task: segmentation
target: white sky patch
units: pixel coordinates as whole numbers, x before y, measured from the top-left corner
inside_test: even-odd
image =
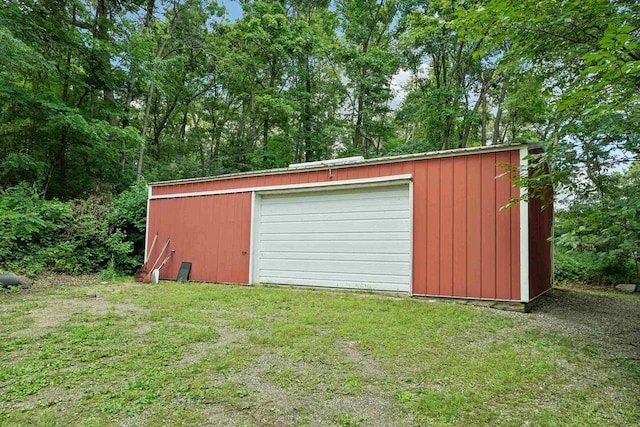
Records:
[[[414,74],[409,70],[401,69],[392,77],[390,87],[394,97],[391,102],[391,107],[394,111],[402,104],[407,93],[407,86]],[[424,63],[419,67],[417,75],[421,78],[427,77],[428,71],[428,63]]]
[[[392,77],[390,87],[394,97],[391,102],[391,108],[395,110],[398,108],[403,101],[406,95],[405,85],[408,83],[412,76],[411,71],[402,69]]]

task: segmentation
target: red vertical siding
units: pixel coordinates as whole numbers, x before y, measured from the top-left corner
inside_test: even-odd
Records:
[[[492,299],[496,297],[496,266],[495,262],[496,256],[496,216],[497,210],[495,194],[495,154],[491,153],[486,155],[481,156],[482,203],[481,220],[481,239],[482,243],[481,254],[482,269],[481,282],[481,297]]]
[[[528,212],[529,218],[529,223],[528,227],[529,235],[529,298],[532,299],[552,287],[553,270],[552,253],[552,244],[550,240],[552,235],[553,219],[553,191],[550,186],[542,198],[532,198],[529,202]],[[539,153],[541,150],[535,150],[534,153]],[[544,172],[548,173],[548,169]]]
[[[453,254],[453,210],[454,212],[453,199],[454,194],[453,183],[454,180],[453,171],[454,158],[443,158],[441,162],[440,193],[440,247],[439,251],[440,259],[440,295],[449,296],[453,296],[453,267],[454,263]]]
[[[149,216],[149,236],[159,232],[158,241],[164,243],[169,236],[171,239],[169,250],[176,250],[171,260],[161,271],[161,278],[166,279],[175,279],[181,262],[186,261],[192,262],[191,280],[233,283],[248,283],[249,234],[245,228],[250,226],[250,213],[251,193],[237,193],[214,196],[151,200]],[[150,259],[155,260],[162,246],[158,242]]]
[[[356,173],[354,178],[356,179],[360,179],[369,178],[369,169],[367,168],[355,168]]]
[[[454,178],[453,195],[453,204],[454,208],[453,213],[453,296],[463,297],[467,296],[467,194],[468,190],[467,183],[467,161],[468,157],[464,157],[454,162],[454,167],[453,174]]]
[[[519,218],[518,205],[511,209],[501,209],[519,192],[514,187],[504,165],[518,162],[518,156],[512,158],[510,151],[478,155],[433,159],[414,163],[414,258],[414,278],[413,293],[418,294],[510,300],[518,300],[520,287],[519,274]]]
[[[480,298],[482,295],[481,289],[482,267],[482,261],[481,257],[482,249],[481,231],[482,227],[481,221],[482,205],[481,156],[472,156],[467,159],[467,257],[467,292],[465,296],[473,298]]]
[[[504,208],[509,202],[513,185],[509,176],[504,176],[495,180],[496,198],[496,206],[498,209],[496,216],[496,258],[495,262],[496,266],[496,298],[501,299],[512,299],[511,276],[511,254],[512,252],[510,235],[512,231],[511,224],[511,209]],[[496,171],[498,176],[508,172],[508,167],[501,166],[510,163],[510,152],[496,153]],[[514,267],[518,269],[518,264]]]
[[[427,162],[427,237],[425,243],[427,247],[427,269],[426,273],[427,279],[427,294],[436,295],[440,295],[440,230],[440,159],[436,159]]]
[[[413,283],[412,292],[415,294],[427,294],[426,277],[427,253],[427,236],[426,232],[427,228],[427,161],[423,160],[415,163],[415,174],[413,180],[413,250]]]
[[[233,251],[235,250],[234,239],[234,232],[239,230],[233,230],[232,223],[233,212],[235,197],[226,197],[226,203],[222,203],[218,210],[220,211],[220,215],[217,219],[217,225],[219,228],[219,252],[217,270],[218,277],[216,281],[221,281],[220,277],[230,278],[229,270],[230,268],[230,262],[233,256]]]
[[[532,299],[552,287],[552,249],[550,240],[552,229],[553,206],[544,206],[544,202],[539,199],[532,199],[529,204],[529,297]]]

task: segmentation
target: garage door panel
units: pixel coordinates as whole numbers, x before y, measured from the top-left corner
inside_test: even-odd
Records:
[[[341,190],[327,190],[281,195],[261,196],[258,221],[257,256],[257,274],[259,282],[299,285],[376,289],[381,290],[409,291],[411,268],[411,222],[408,184],[381,187]]]
[[[316,220],[329,221],[356,220],[396,219],[409,219],[410,217],[407,208],[397,209],[393,209],[386,208],[375,211],[365,209],[359,212],[352,211],[348,212],[311,212],[302,214],[289,212],[278,214],[262,215],[262,224]]]
[[[344,273],[349,273],[360,274],[362,267],[366,267],[368,273],[378,275],[408,275],[410,271],[410,266],[408,262],[398,262],[380,261],[374,262],[370,261],[340,260],[320,260],[316,259],[306,260],[298,260],[292,263],[290,260],[274,259],[263,260],[263,270],[270,270],[294,271],[307,273],[311,272]]]
[[[356,199],[353,198],[353,192],[344,193],[338,197],[330,195],[326,191],[324,195],[296,195],[263,197],[263,202],[267,203],[266,208],[266,212],[275,211],[280,211],[280,207],[285,206],[289,209],[295,209],[308,212],[314,212],[314,209],[320,206],[327,209],[338,208],[347,205],[351,208],[357,209],[363,207],[371,207],[373,210],[383,202],[382,206],[393,206],[407,204],[409,203],[402,191],[394,191],[392,192],[369,192],[365,193],[361,192],[361,196]]]
[[[302,278],[293,275],[287,270],[266,270],[262,282],[267,283],[282,284],[281,278],[286,279],[285,284],[300,284],[304,281],[313,286],[321,281],[327,282],[332,281],[339,287],[343,287],[350,284],[355,285],[360,285],[366,283],[377,283],[381,285],[389,284],[395,286],[406,286],[405,282],[409,277],[404,275],[381,275],[346,273],[320,272],[310,272],[308,277]]]
[[[270,206],[298,204],[321,203],[327,203],[336,204],[342,202],[354,202],[353,198],[354,190],[333,190],[329,191],[320,191],[284,194],[268,195],[262,196],[264,201],[268,201]],[[358,190],[358,194],[357,201],[362,202],[373,199],[395,199],[402,200],[406,198],[406,188],[398,187],[392,188],[370,188],[363,191]]]
[[[313,232],[308,230],[304,233],[271,233],[262,235],[262,241],[298,241],[304,242],[315,241],[338,241],[346,237],[351,241],[370,241],[377,242],[382,240],[387,241],[404,241],[406,232],[378,232],[360,233],[350,232],[330,233],[319,231]]]
[[[265,241],[260,244],[261,250],[269,252],[282,252],[303,251],[311,253],[330,253],[334,252],[355,253],[396,253],[409,254],[409,245],[404,241],[388,241],[383,245],[373,245],[367,241],[349,241],[345,240],[339,241],[321,241]]]
[[[298,251],[292,252],[273,252],[261,251],[262,260],[280,259],[294,261],[301,260],[313,259],[324,260],[334,260],[338,257],[355,261],[370,261],[375,262],[380,261],[399,262],[403,262],[407,260],[407,253],[389,253],[385,252],[375,253],[354,253],[338,252],[330,253]]]
[[[263,234],[298,233],[302,233],[310,231],[322,232],[327,229],[337,233],[345,232],[357,233],[374,232],[388,232],[403,231],[408,232],[410,228],[409,220],[387,219],[380,220],[358,220],[298,222],[264,224],[263,229]]]
[[[373,199],[369,201],[352,200],[351,202],[346,201],[342,203],[328,203],[312,202],[301,204],[282,205],[282,207],[286,207],[286,211],[282,211],[279,206],[270,206],[262,212],[263,217],[285,214],[315,214],[322,213],[326,214],[333,213],[344,213],[346,208],[350,212],[358,212],[364,214],[370,212],[383,211],[387,210],[389,206],[399,207],[400,200],[395,199]]]
[[[305,279],[294,278],[286,279],[286,283],[275,279],[271,281],[269,280],[263,280],[263,283],[270,284],[285,284],[299,286],[309,286],[334,288],[357,289],[380,291],[388,291],[405,292],[407,291],[405,283],[396,283],[386,282],[382,283],[376,282],[336,282],[334,278],[328,279],[313,279],[312,283]]]

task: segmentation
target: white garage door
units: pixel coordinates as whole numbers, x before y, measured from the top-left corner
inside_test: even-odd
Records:
[[[409,188],[407,184],[381,187],[296,193],[285,195],[262,195],[260,204],[256,247],[258,282],[266,283],[371,289],[410,292],[411,225],[410,214]]]

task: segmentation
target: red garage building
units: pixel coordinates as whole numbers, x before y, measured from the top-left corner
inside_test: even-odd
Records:
[[[147,223],[147,251],[151,237],[158,233],[158,243],[171,238],[170,248],[176,253],[162,271],[161,278],[175,278],[182,261],[192,262],[191,280],[243,284],[268,283],[397,291],[421,295],[528,302],[552,287],[551,208],[542,209],[539,201],[519,202],[509,209],[502,208],[525,190],[514,187],[506,164],[527,169],[528,146],[524,145],[482,147],[371,159],[352,158],[292,165],[287,168],[150,184]],[[151,260],[158,256],[160,245],[156,245]]]

